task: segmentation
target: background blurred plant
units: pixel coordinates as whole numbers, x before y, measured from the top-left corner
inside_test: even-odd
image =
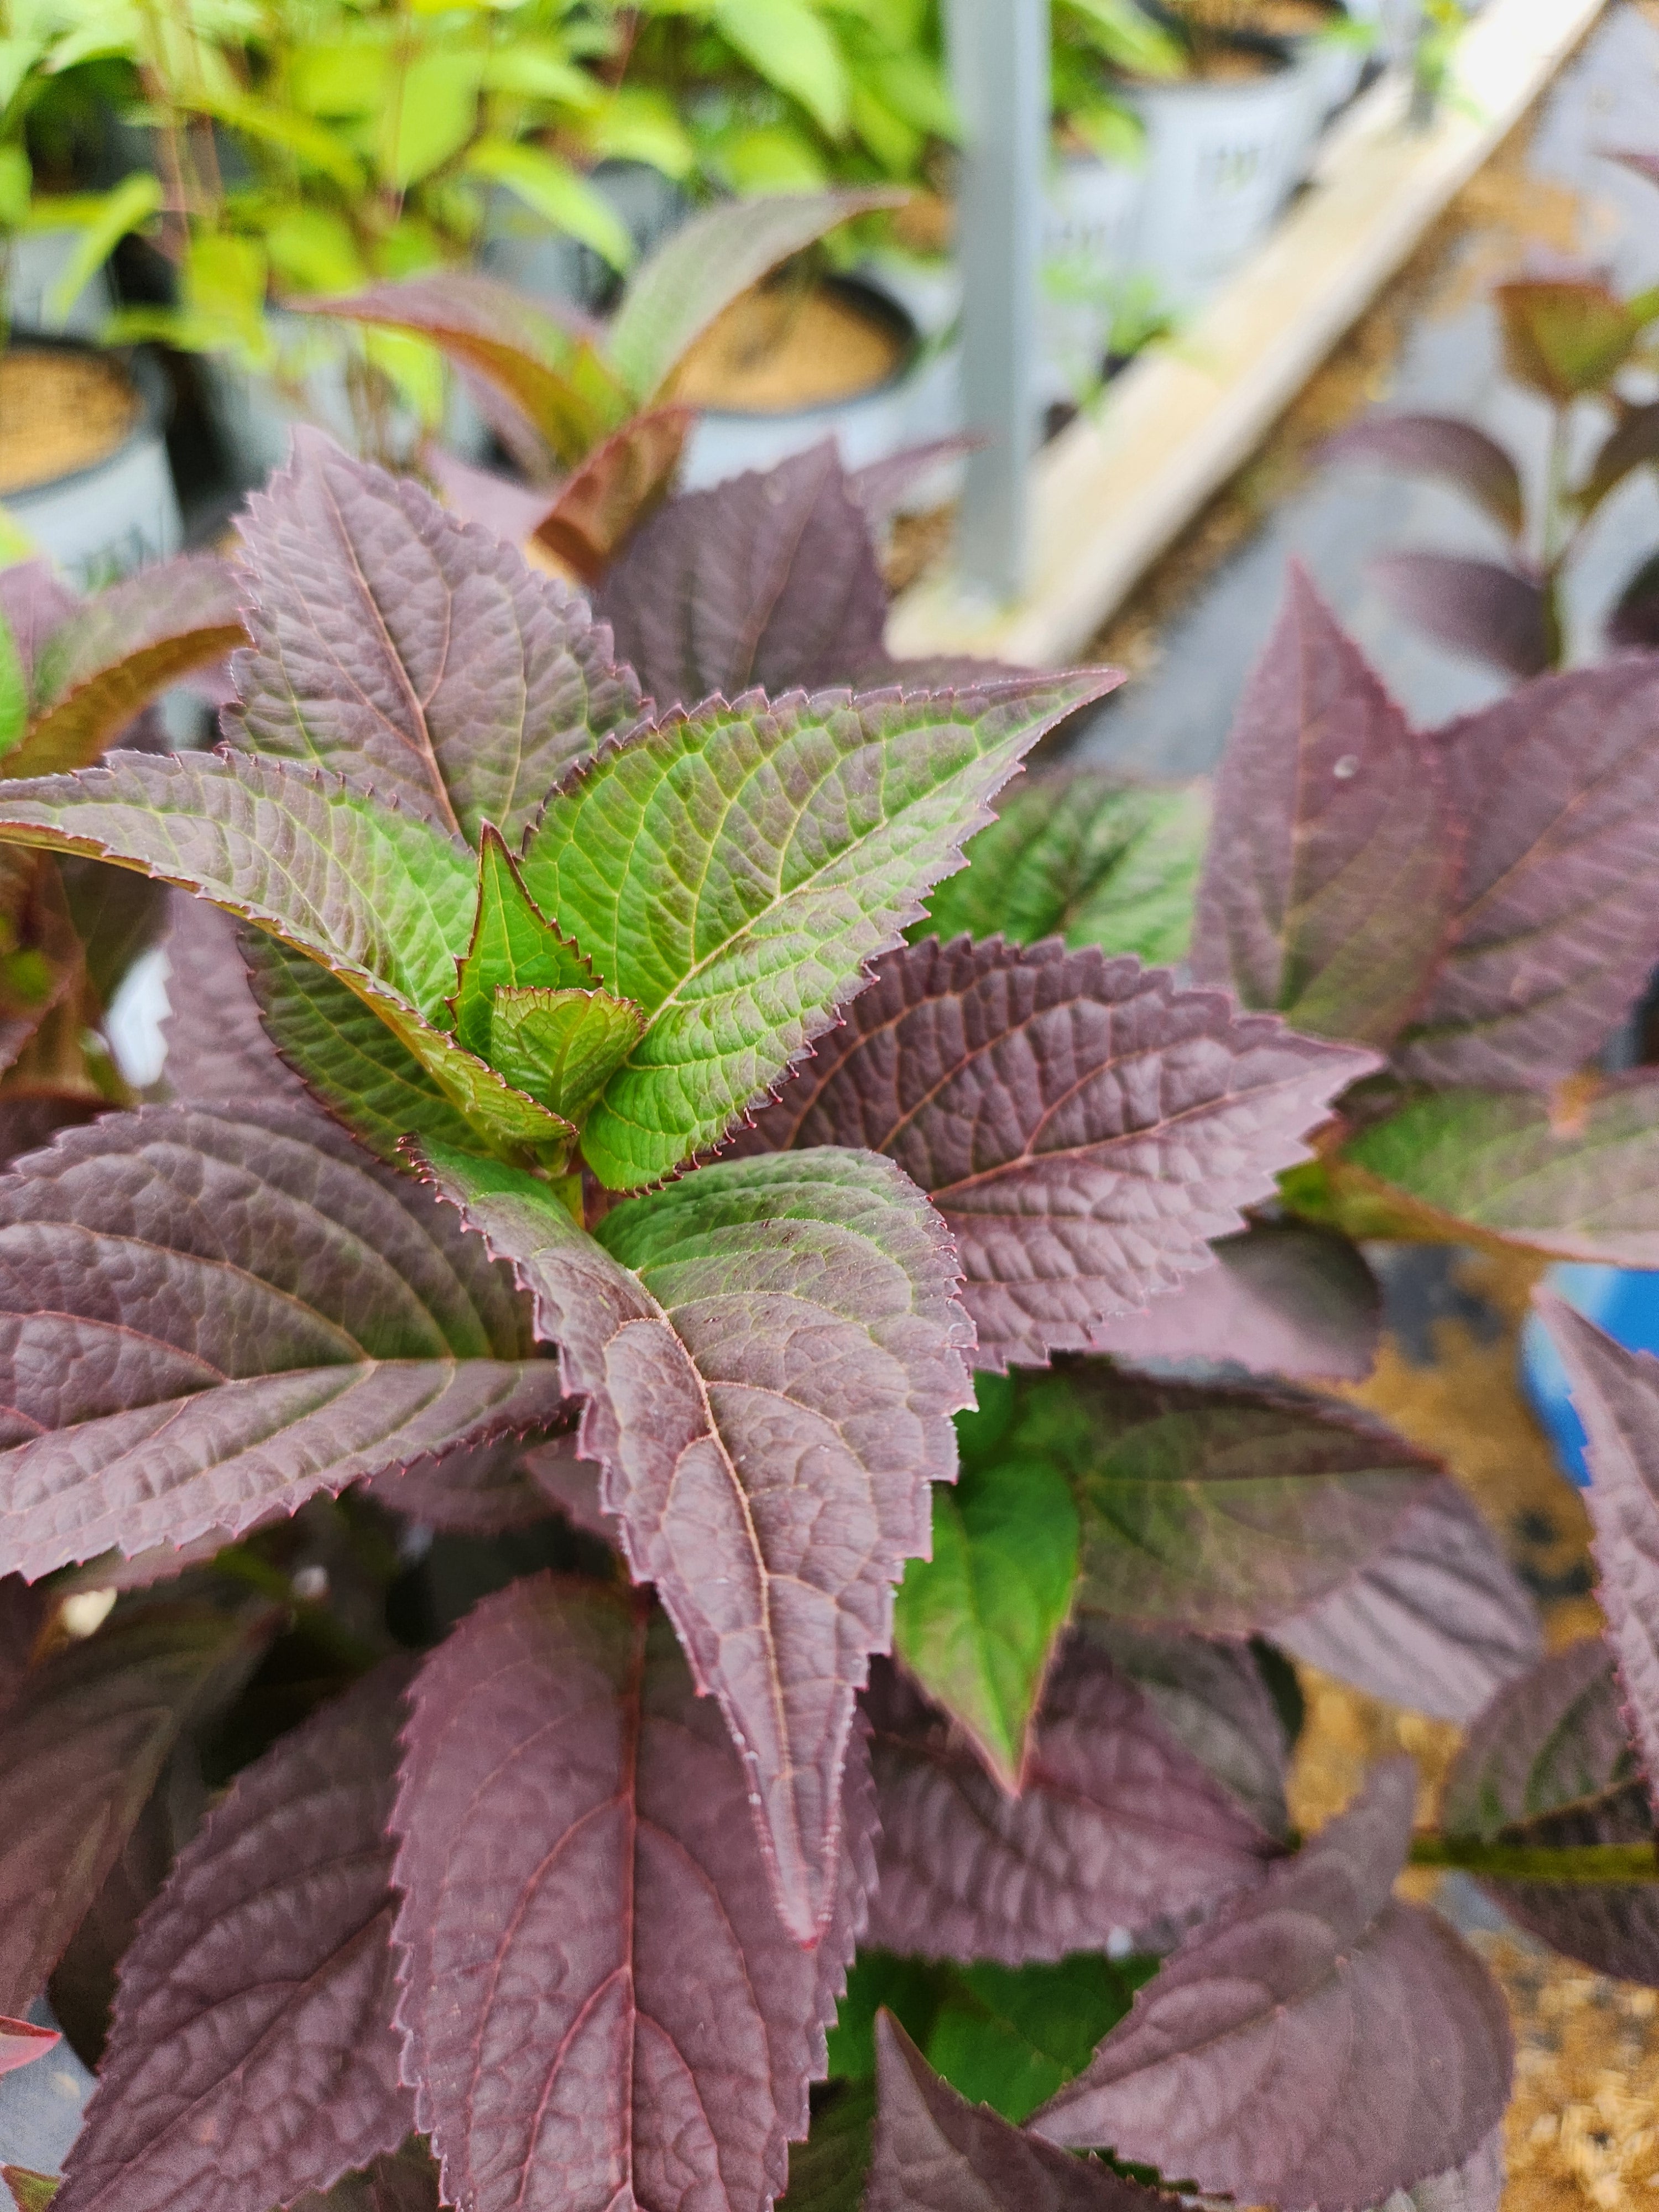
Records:
[[[1508,374],[1550,410],[1547,465],[1529,497],[1520,465],[1506,448],[1472,422],[1437,415],[1380,414],[1343,431],[1325,450],[1330,461],[1367,462],[1444,479],[1469,496],[1506,536],[1509,550],[1498,561],[1413,550],[1386,556],[1374,572],[1394,605],[1449,647],[1522,678],[1563,664],[1571,649],[1562,600],[1565,578],[1607,500],[1635,473],[1659,460],[1659,402],[1638,395],[1634,377],[1651,367],[1646,337],[1659,313],[1659,289],[1622,300],[1597,276],[1575,276],[1512,281],[1494,292]],[[1659,555],[1638,568],[1605,623],[1606,641],[1616,647],[1659,646]],[[1587,465],[1574,465],[1587,433],[1594,442]]]
[[[176,271],[173,302],[124,310],[109,334],[219,356],[299,387],[325,343],[314,325],[297,330],[270,313],[270,302],[342,290],[467,259],[503,192],[623,268],[633,256],[627,230],[572,157],[607,95],[586,62],[607,50],[609,27],[586,0],[522,0],[519,5],[410,10],[374,0],[283,0],[283,4],[235,6],[198,23],[160,9],[138,11],[135,44],[143,101],[134,118],[150,128],[163,194],[159,244]],[[375,331],[358,337],[346,371],[352,416],[365,449],[386,448],[387,414],[399,405],[430,425],[441,416],[442,366],[434,349],[408,336]]]
[[[938,182],[938,158],[956,134],[956,118],[946,81],[938,0],[644,0],[644,5],[618,10],[619,39],[613,66],[617,82],[610,109],[596,124],[597,149],[650,161],[671,177],[744,193],[809,191],[835,181]]]

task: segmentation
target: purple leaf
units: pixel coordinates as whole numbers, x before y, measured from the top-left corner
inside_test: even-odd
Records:
[[[252,647],[233,663],[243,707],[227,724],[238,743],[331,768],[477,842],[486,817],[514,845],[560,775],[638,712],[638,687],[612,663],[610,640],[579,595],[530,572],[516,550],[446,514],[421,487],[351,459],[316,430],[299,430],[292,463],[252,499],[240,530],[252,574]]]
[[[398,2148],[413,2126],[413,2100],[399,2080],[399,2040],[394,2030],[391,1817],[407,1662],[392,1661],[289,1735],[240,1776],[183,1853],[124,1960],[110,2042],[56,2205],[66,2212],[265,2212]]]
[[[82,602],[45,559],[35,559],[0,569],[0,616],[10,628],[24,674],[32,693],[35,665],[46,638],[73,615]]]
[[[1447,1837],[1514,1846],[1553,1848],[1651,1842],[1654,1816],[1623,1719],[1613,1662],[1601,1638],[1571,1644],[1503,1690],[1472,1729],[1447,1780],[1440,1822]],[[1551,1947],[1607,1975],[1659,1986],[1659,1885],[1498,1881],[1482,1877],[1481,1885],[1510,1917]]]
[[[674,501],[637,534],[597,594],[596,611],[612,627],[619,656],[631,665],[659,708],[691,708],[714,693],[732,699],[755,684],[772,694],[853,682],[884,659],[888,598],[864,513],[853,498],[833,440],[763,473],[749,473]]]
[[[1293,1035],[1272,1016],[1241,1016],[1218,994],[1178,991],[1168,973],[1047,943],[1026,950],[993,941],[923,942],[883,960],[878,977],[738,1146],[746,1155],[799,1145],[853,1145],[890,1153],[939,1208],[958,1244],[982,1367],[1044,1363],[1052,1351],[1085,1347],[1102,1322],[1177,1287],[1207,1260],[1207,1241],[1242,1227],[1241,1207],[1270,1195],[1275,1172],[1307,1156],[1302,1138],[1324,1119],[1330,1098],[1374,1066],[1370,1054]]]
[[[1614,424],[1598,453],[1579,498],[1591,511],[1635,470],[1659,460],[1659,402],[1637,405],[1621,403]]]
[[[583,460],[559,489],[550,506],[547,504],[531,533],[540,546],[589,587],[599,582],[628,542],[657,510],[669,493],[695,418],[690,409],[665,408],[635,416]]]
[[[881,1831],[878,1888],[872,1904],[871,1941],[896,1951],[1020,1966],[1178,1925],[1229,1894],[1259,1885],[1278,1846],[1160,1721],[1144,1694],[1091,1644],[1074,1638],[1053,1672],[1027,1753],[1020,1795],[1012,1797],[986,1772],[964,1740],[891,1668],[874,1676],[867,1701]]]
[[[472,272],[451,269],[371,286],[349,297],[292,299],[285,304],[298,311],[411,333],[438,346],[454,362],[471,387],[482,381],[499,405],[488,410],[495,429],[523,460],[541,462],[549,453],[570,464],[580,460],[629,410],[626,397],[597,349],[598,327],[570,307],[534,301],[497,280]]]
[[[1084,1615],[1078,1624],[1079,1632],[1105,1652],[1119,1672],[1134,1682],[1163,1725],[1243,1804],[1266,1834],[1281,1841],[1288,1832],[1285,1778],[1291,1747],[1251,1647],[1241,1641],[1211,1638],[1177,1631],[1141,1629],[1097,1615]]]
[[[1273,1631],[1273,1640],[1295,1656],[1390,1703],[1442,1719],[1467,1723],[1480,1712],[1498,1690],[1534,1664],[1542,1646],[1537,1607],[1504,1559],[1478,1512],[1449,1475],[1437,1480],[1403,1519],[1389,1540],[1335,1590]]]
[[[0,2077],[44,2056],[62,2040],[59,2032],[19,2019],[0,2016]]]
[[[1619,650],[1651,652],[1659,647],[1659,556],[1645,561],[1630,580],[1606,621],[1605,634],[1609,646]],[[1659,405],[1653,411],[1659,416]]]
[[[527,485],[514,478],[461,461],[441,447],[433,448],[422,462],[446,507],[466,524],[476,525],[514,546],[521,546],[547,511],[552,495],[547,489]]]
[[[1591,1482],[1587,1496],[1599,1577],[1596,1592],[1627,1703],[1626,1719],[1639,1749],[1651,1795],[1659,1790],[1659,1360],[1625,1348],[1552,1293],[1539,1290],[1534,1298],[1565,1368],[1574,1405],[1587,1433]]]
[[[5,1714],[23,1686],[38,1642],[52,1610],[53,1601],[48,1591],[25,1582],[20,1576],[0,1576],[0,1717]]]
[[[1302,1030],[1386,1046],[1426,993],[1452,919],[1457,851],[1434,743],[1412,728],[1298,566],[1291,570],[1288,605],[1243,696],[1218,776],[1214,829],[1199,899],[1192,962],[1198,981],[1233,988],[1247,1006],[1275,1009]]]
[[[368,1494],[384,1506],[442,1532],[477,1535],[499,1534],[547,1519],[555,1502],[534,1474],[538,1448],[513,1438],[378,1477],[368,1486]]]
[[[607,353],[635,399],[647,399],[659,390],[691,343],[729,303],[779,264],[857,216],[900,205],[909,195],[888,186],[727,200],[708,208],[673,231],[633,276],[609,332]]]
[[[59,1129],[80,1126],[95,1118],[103,1109],[103,1102],[76,1091],[44,1091],[10,1094],[0,1098],[0,1170],[13,1166],[18,1159],[46,1146]]]
[[[929,1542],[930,1483],[954,1477],[957,1444],[949,1416],[971,1401],[962,1350],[968,1337],[947,1237],[935,1213],[887,1161],[830,1150],[782,1158],[721,1164],[610,1212],[593,1237],[579,1229],[544,1184],[519,1171],[455,1154],[433,1158],[439,1184],[535,1297],[538,1331],[557,1345],[566,1389],[586,1397],[578,1449],[603,1466],[599,1504],[620,1522],[634,1574],[655,1583],[690,1656],[700,1689],[713,1690],[740,1749],[785,1919],[799,1941],[811,1942],[831,1909],[842,1762],[870,1654],[890,1648],[894,1581]]]
[[[1548,590],[1535,576],[1510,564],[1414,550],[1382,556],[1371,562],[1370,572],[1393,607],[1453,652],[1477,659],[1522,681],[1541,675],[1559,661],[1560,640]]]
[[[374,1162],[308,1109],[249,1106],[230,1109],[150,1109],[71,1133],[0,1183],[0,1397],[3,1565],[33,1577],[115,1546],[128,1555],[217,1528],[234,1534],[314,1493],[557,1419],[562,1399],[556,1364],[536,1355],[527,1304],[428,1192]]]
[[[228,566],[215,558],[187,556],[145,569],[88,600],[38,645],[33,673],[33,714],[26,740],[3,759],[7,776],[29,776],[77,769],[94,760],[143,707],[170,684],[221,660],[246,638],[234,583]]]
[[[1504,2000],[1483,1965],[1435,1915],[1390,1897],[1410,1840],[1416,1770],[1402,1759],[1375,1768],[1361,1798],[1253,1893],[1221,1906],[1137,1995],[1130,2016],[1108,2036],[1088,2068],[1033,2118],[1032,2131],[1063,2145],[1099,2147],[1249,2203],[1269,2203],[1285,2212],[1365,2207],[1460,2165],[1495,2129],[1509,2100],[1512,2045]]]
[[[1133,1377],[1100,1366],[1036,1379],[1026,1384],[1015,1443],[1045,1449],[1067,1473],[1078,1498],[1082,1528],[1080,1604],[1118,1620],[1230,1636],[1271,1632],[1338,1589],[1399,1537],[1409,1515],[1437,1490],[1438,1464],[1363,1413],[1311,1395],[1256,1388],[1210,1388]]]
[[[887,522],[914,488],[946,464],[963,459],[985,442],[972,435],[955,434],[902,448],[882,459],[850,471],[847,479],[848,490],[874,530]]]
[[[1172,1297],[1156,1298],[1147,1311],[1109,1321],[1093,1334],[1091,1348],[1127,1364],[1222,1359],[1261,1374],[1363,1382],[1374,1367],[1382,1322],[1381,1291],[1369,1267],[1349,1239],[1302,1224],[1255,1225],[1213,1246],[1214,1264],[1194,1273]]]
[[[1151,2212],[1176,2203],[1091,2160],[1079,2160],[1018,2130],[984,2106],[972,2106],[933,2071],[890,2011],[878,2015],[876,2034],[880,2099],[865,2212]]]
[[[757,2212],[783,2190],[787,2139],[807,2134],[807,2083],[824,2069],[825,2037],[861,1923],[872,1865],[868,1784],[857,1765],[848,1768],[847,1834],[834,1918],[816,1950],[802,1950],[781,1925],[748,1807],[749,1780],[714,1705],[698,1698],[667,1623],[641,1595],[541,1576],[487,1600],[427,1662],[416,1682],[396,1816],[405,2068],[419,2081],[418,2120],[443,2163],[445,2199],[486,2212],[562,2212],[570,2206],[698,2204],[711,2212]]]
[[[177,1747],[115,1861],[48,1980],[47,1993],[54,2016],[82,2062],[95,2071],[106,2048],[119,1964],[130,1948],[140,1917],[159,1893],[179,1851],[197,1831],[206,1808],[207,1793],[196,1744],[187,1741]]]
[[[209,902],[177,890],[168,894],[167,963],[165,1079],[177,1098],[188,1104],[278,1097],[298,1103],[308,1097],[304,1085],[280,1059],[263,1028],[249,981],[238,927],[233,919]]]
[[[1432,990],[1396,1057],[1407,1079],[1432,1085],[1546,1089],[1580,1068],[1639,996],[1659,951],[1659,914],[1647,888],[1659,865],[1659,665],[1631,660],[1548,678],[1451,726],[1442,737],[1454,813],[1467,827],[1457,921]]]
[[[236,1618],[191,1605],[142,1604],[116,1616],[94,1637],[61,1648],[31,1671],[16,1700],[0,1723],[0,1785],[8,1815],[0,1845],[0,2012],[20,2014],[39,1993],[119,1856],[183,1730],[229,1703],[280,1624],[281,1613],[265,1607]]]
[[[1323,463],[1370,462],[1390,474],[1407,472],[1446,479],[1475,500],[1510,538],[1520,538],[1525,529],[1525,502],[1519,472],[1509,452],[1474,424],[1457,418],[1432,415],[1379,413],[1353,424],[1327,442],[1319,457]]]

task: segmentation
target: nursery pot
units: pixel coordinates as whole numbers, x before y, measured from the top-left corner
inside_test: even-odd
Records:
[[[704,488],[747,471],[763,471],[832,436],[846,466],[855,470],[912,445],[949,434],[960,427],[960,392],[956,355],[923,348],[911,315],[885,293],[861,279],[832,276],[801,294],[786,286],[759,289],[738,300],[691,349],[671,386],[671,395],[699,410],[681,468],[687,489]]]
[[[176,551],[182,541],[181,521],[163,438],[165,385],[158,369],[142,353],[128,359],[64,338],[21,337],[0,356],[0,501],[28,538],[82,589],[92,589]]]
[[[1366,48],[1358,41],[1329,35],[1346,26],[1373,20],[1364,9],[1364,0],[1353,6],[1346,0],[1260,0],[1263,29],[1307,73],[1316,125],[1348,103],[1358,88],[1368,58]]]
[[[617,274],[601,257],[574,238],[553,228],[503,187],[489,194],[478,252],[481,267],[532,298],[559,303],[573,302],[596,313],[606,304],[617,283]],[[599,163],[587,181],[608,202],[630,234],[639,260],[643,261],[685,220],[692,206],[684,191],[653,166],[620,159]]]
[[[1042,404],[1078,401],[1102,374],[1112,329],[1115,293],[1133,273],[1146,177],[1142,167],[1071,156],[1057,161],[1048,183],[1042,242],[1042,296],[1041,319],[1038,398]]]
[[[287,459],[295,425],[311,422],[325,430],[349,452],[359,447],[347,376],[346,344],[337,330],[319,319],[270,310],[266,319],[289,365],[285,374],[252,370],[224,356],[205,356],[203,366],[214,422],[234,482],[244,489],[258,486]],[[488,426],[458,379],[450,378],[442,441],[462,459],[482,461],[490,450]],[[422,440],[422,427],[411,410],[395,409],[390,427],[399,459],[412,459]]]
[[[13,332],[50,332],[94,340],[113,309],[114,300],[107,273],[100,268],[84,285],[63,317],[53,318],[48,300],[80,242],[80,233],[69,228],[13,233],[4,256],[8,313]]]
[[[1140,217],[1135,231],[1134,261],[1173,305],[1190,305],[1225,276],[1265,237],[1301,176],[1319,120],[1311,73],[1269,41],[1237,41],[1237,47],[1255,68],[1249,75],[1134,85],[1127,91],[1145,129],[1146,163]]]

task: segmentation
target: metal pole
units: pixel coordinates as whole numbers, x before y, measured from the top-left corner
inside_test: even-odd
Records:
[[[968,429],[988,442],[969,459],[957,532],[957,562],[965,584],[1000,601],[1017,597],[1027,581],[1030,557],[1029,479],[1038,431],[1035,403],[1040,247],[1050,125],[1048,0],[949,0],[948,22],[952,72],[964,136],[958,204],[958,255],[963,285],[963,369]]]

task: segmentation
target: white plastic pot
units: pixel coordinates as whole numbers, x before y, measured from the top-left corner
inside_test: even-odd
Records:
[[[6,511],[34,544],[82,590],[92,590],[178,551],[182,541],[181,519],[163,438],[166,386],[154,364],[139,354],[127,371],[141,404],[133,428],[115,452],[82,469],[5,496]],[[52,347],[54,341],[30,337],[29,346]]]
[[[246,487],[257,486],[287,459],[295,424],[311,422],[325,430],[349,452],[359,443],[347,379],[345,343],[337,332],[319,320],[276,311],[269,317],[289,373],[283,377],[249,370],[223,356],[206,356],[202,363],[214,422],[234,480]],[[458,379],[451,377],[442,434],[445,444],[464,460],[483,460],[490,450],[488,426]],[[412,458],[422,439],[422,427],[412,410],[399,409],[393,411],[392,434],[401,458]]]
[[[1349,102],[1358,88],[1369,57],[1367,48],[1357,40],[1311,35],[1286,41],[1293,58],[1309,74],[1316,124],[1322,124]],[[1371,23],[1376,19],[1367,12],[1364,0],[1333,0],[1330,13],[1334,29],[1346,23]]]
[[[538,216],[511,192],[500,187],[490,194],[477,256],[482,267],[532,298],[574,303],[595,311],[603,306],[617,282],[615,273],[599,255]],[[608,202],[630,234],[638,258],[643,260],[688,216],[691,204],[682,189],[655,167],[635,161],[612,161],[598,164],[588,181]]]
[[[1176,307],[1190,305],[1224,278],[1267,233],[1301,176],[1320,120],[1317,87],[1309,69],[1287,62],[1255,77],[1212,82],[1191,80],[1135,86],[1128,93],[1143,124],[1146,143],[1144,190],[1134,243],[1133,264],[1156,282],[1163,295]]]
[[[1146,175],[1142,167],[1086,159],[1066,159],[1057,165],[1049,181],[1042,245],[1042,295],[1038,394],[1041,404],[1079,400],[1097,381],[1110,339],[1115,295],[1133,271]]]
[[[106,271],[100,268],[87,283],[62,318],[53,318],[48,301],[80,241],[81,234],[71,228],[18,232],[12,234],[6,256],[7,305],[11,326],[16,332],[42,332],[90,339],[96,337],[114,306],[113,295]]]
[[[855,288],[903,327],[908,343],[897,369],[880,383],[839,401],[799,410],[761,412],[708,409],[700,413],[686,447],[680,479],[685,489],[704,489],[748,471],[763,471],[831,437],[836,441],[844,466],[857,470],[908,447],[957,434],[963,426],[959,357],[954,348],[928,348],[920,343],[912,319],[897,302],[865,283]],[[852,289],[854,280],[836,280]]]

